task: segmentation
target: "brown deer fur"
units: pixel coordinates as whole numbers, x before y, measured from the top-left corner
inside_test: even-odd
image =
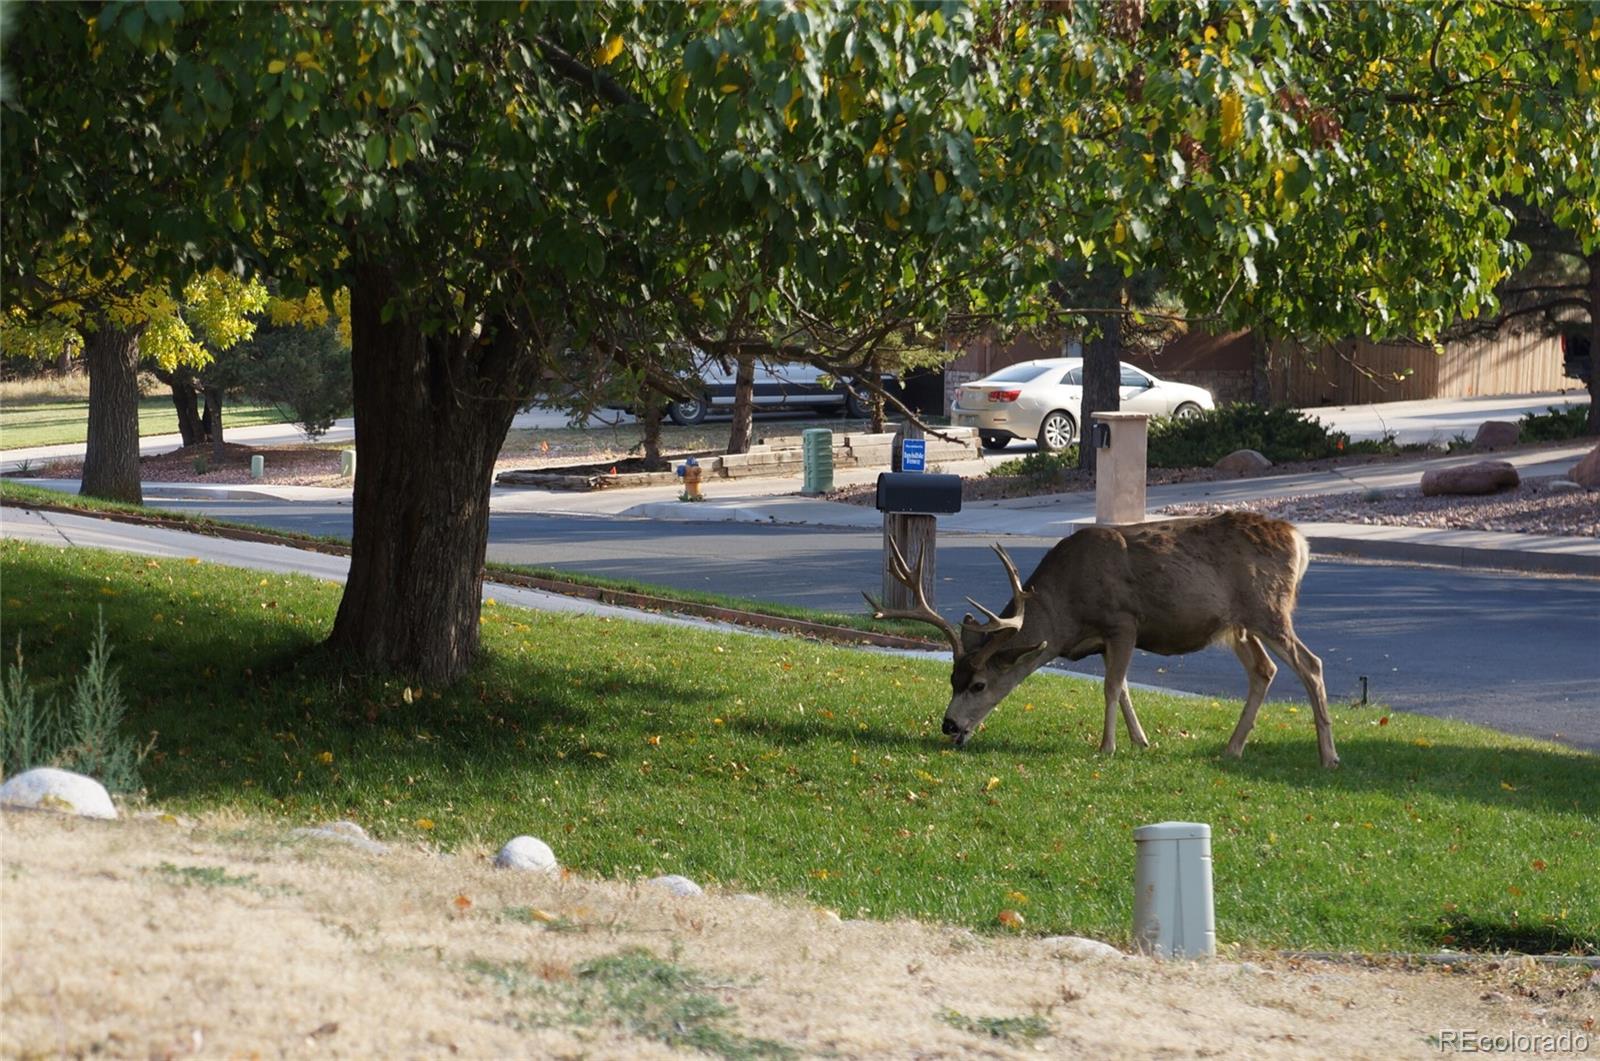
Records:
[[[958,631],[918,597],[918,608],[888,614],[874,605],[877,615],[915,618],[938,625],[955,649],[951,699],[942,728],[962,745],[991,710],[1031,672],[1057,656],[1075,660],[1101,653],[1105,663],[1103,753],[1115,751],[1115,713],[1119,704],[1131,739],[1141,747],[1148,743],[1133,709],[1125,677],[1135,648],[1163,655],[1187,654],[1218,642],[1231,644],[1250,680],[1244,709],[1225,751],[1239,757],[1276,669],[1266,653],[1268,649],[1299,675],[1310,700],[1323,766],[1338,766],[1328,714],[1320,660],[1295,636],[1291,617],[1310,553],[1304,538],[1291,524],[1245,512],[1119,526],[1088,526],[1055,545],[1024,584],[1003,551],[996,546],[1013,582],[1013,602],[998,615],[973,602],[989,619],[980,623],[969,614]],[[902,559],[895,574],[912,574]]]

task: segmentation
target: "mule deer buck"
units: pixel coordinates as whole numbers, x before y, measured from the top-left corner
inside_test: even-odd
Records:
[[[1001,545],[994,546],[1011,582],[1013,602],[999,615],[968,597],[986,619],[966,615],[959,629],[929,606],[922,583],[923,555],[911,566],[895,546],[890,572],[914,593],[915,607],[890,611],[866,595],[876,619],[907,618],[937,626],[953,648],[952,695],[941,729],[961,747],[1002,699],[1036,669],[1059,656],[1075,661],[1097,653],[1103,655],[1105,716],[1100,751],[1115,751],[1115,715],[1119,704],[1131,741],[1142,747],[1149,745],[1131,702],[1126,677],[1135,647],[1163,655],[1187,654],[1221,641],[1231,645],[1244,667],[1250,684],[1244,708],[1225,753],[1239,758],[1277,668],[1265,651],[1269,647],[1302,681],[1310,700],[1323,767],[1339,765],[1326,704],[1321,662],[1295,635],[1290,618],[1310,558],[1305,538],[1290,524],[1244,511],[1227,513],[1121,526],[1087,526],[1055,545],[1025,583]]]

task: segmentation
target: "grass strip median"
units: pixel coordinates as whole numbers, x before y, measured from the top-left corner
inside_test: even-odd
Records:
[[[338,602],[339,587],[309,578],[7,541],[2,547],[7,642],[20,633],[28,673],[45,693],[71,679],[102,609],[137,737],[158,740],[143,772],[152,802],[177,811],[223,811],[300,823],[352,817],[384,840],[483,849],[521,832],[541,835],[577,873],[627,878],[677,871],[711,886],[803,896],[853,917],[915,916],[999,932],[1079,933],[1127,943],[1132,903],[1132,827],[1172,818],[1212,824],[1219,939],[1247,945],[1321,950],[1518,949],[1594,954],[1600,941],[1600,886],[1591,869],[1600,833],[1600,758],[1463,724],[1363,708],[1333,709],[1344,767],[1318,768],[1307,708],[1269,702],[1242,762],[1220,758],[1239,703],[1141,693],[1138,702],[1153,748],[1099,756],[1097,685],[1038,674],[1017,690],[966,752],[955,753],[937,732],[949,667],[798,640],[522,610],[485,602],[482,662],[452,688],[422,689],[399,678],[348,674],[319,649]]]

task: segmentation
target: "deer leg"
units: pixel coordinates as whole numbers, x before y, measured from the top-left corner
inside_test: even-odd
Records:
[[[1237,630],[1231,645],[1245,669],[1249,682],[1249,688],[1245,705],[1235,729],[1223,753],[1232,759],[1241,757],[1247,737],[1254,725],[1259,708],[1277,671],[1261,642],[1246,630]]]
[[[1121,637],[1107,637],[1103,654],[1105,676],[1103,687],[1105,706],[1104,726],[1099,750],[1106,755],[1115,752],[1115,723],[1118,704],[1125,695],[1126,674],[1131,663],[1134,644],[1133,636]],[[1131,716],[1131,699],[1127,710]],[[1130,727],[1130,738],[1134,735]],[[1144,736],[1141,729],[1138,736]],[[1138,722],[1134,719],[1135,728]]]
[[[1119,690],[1118,697],[1124,722],[1127,728],[1131,741],[1136,745],[1142,748],[1149,747],[1149,742],[1136,715],[1131,701],[1130,690],[1125,679]]]
[[[1262,637],[1267,645],[1296,672],[1305,687],[1310,701],[1317,734],[1319,753],[1322,765],[1327,768],[1337,767],[1340,761],[1335,748],[1331,730],[1331,720],[1328,713],[1321,661],[1297,637],[1287,623],[1278,637]]]

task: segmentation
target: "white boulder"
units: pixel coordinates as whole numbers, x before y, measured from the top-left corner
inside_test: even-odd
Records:
[[[0,787],[0,806],[55,811],[95,819],[116,820],[119,814],[103,784],[87,776],[52,767],[37,767],[7,779]]]
[[[497,867],[525,871],[552,874],[559,872],[559,863],[551,848],[543,841],[532,836],[520,835],[507,842],[496,856],[494,863]]]
[[[1051,948],[1055,956],[1078,961],[1102,960],[1112,958],[1120,959],[1126,957],[1123,952],[1104,942],[1084,937],[1070,936],[1051,936],[1040,941]]]
[[[342,843],[365,851],[372,854],[382,855],[388,852],[387,845],[371,839],[362,827],[353,821],[341,820],[314,827],[301,828],[293,830],[293,835]]]
[[[673,874],[658,877],[648,881],[650,885],[664,889],[677,896],[684,897],[700,896],[704,894],[703,889],[693,881],[681,875]]]

